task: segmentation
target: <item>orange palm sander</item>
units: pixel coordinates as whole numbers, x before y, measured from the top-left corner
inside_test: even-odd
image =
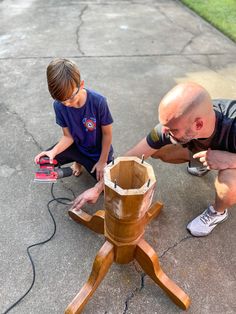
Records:
[[[58,179],[66,177],[71,176],[73,172],[71,168],[69,167],[64,167],[62,168],[58,166],[58,162],[54,158],[52,163],[50,163],[50,158],[46,156],[42,156],[37,163],[39,165],[39,169],[35,172],[35,176],[34,180],[35,182],[46,183],[53,183],[57,182]]]

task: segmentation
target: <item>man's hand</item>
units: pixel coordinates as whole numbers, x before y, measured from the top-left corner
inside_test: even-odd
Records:
[[[207,167],[207,169],[222,170],[231,168],[235,168],[235,163],[236,155],[232,153],[225,151],[213,150],[209,149],[206,151],[202,151],[193,155],[193,158],[199,158],[199,161],[203,163],[203,165]]]
[[[92,174],[96,169],[96,177],[97,181],[101,181],[99,180],[103,179],[104,171],[104,169],[107,164],[108,163],[106,163],[99,161],[93,166],[93,167],[91,171]]]
[[[78,196],[75,200],[73,204],[72,209],[79,210],[87,203],[92,204],[96,203],[97,200],[101,192],[94,186],[94,187],[87,190]]]

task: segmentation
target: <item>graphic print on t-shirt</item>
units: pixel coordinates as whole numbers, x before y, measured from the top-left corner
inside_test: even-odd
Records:
[[[88,118],[83,118],[83,120],[82,121],[85,127],[86,131],[90,131],[90,132],[96,129],[96,119],[92,117]]]

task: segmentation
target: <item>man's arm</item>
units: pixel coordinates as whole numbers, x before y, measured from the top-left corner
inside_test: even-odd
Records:
[[[96,203],[97,200],[104,188],[104,180],[102,179],[93,187],[85,191],[76,198],[73,204],[72,209],[79,210],[87,203],[92,204]]]
[[[104,187],[104,181],[102,178],[94,187],[87,190],[77,197],[75,201],[72,208],[76,210],[80,210],[86,203],[90,203],[95,204],[101,192],[103,191]],[[139,157],[141,158],[143,154],[145,159],[146,158],[147,158],[153,154],[156,150],[151,148],[148,144],[146,140],[146,138],[144,138],[135,146],[126,153],[125,156],[132,156]]]
[[[213,150],[209,149],[206,151],[202,151],[193,155],[193,158],[199,158],[200,162],[209,169],[219,170],[230,169],[235,169],[236,167],[236,154],[227,151]]]
[[[143,154],[145,159],[146,159],[151,156],[156,152],[156,149],[154,149],[149,146],[147,142],[146,137],[145,137],[136,145],[124,154],[126,155],[124,156],[133,156],[141,158]]]

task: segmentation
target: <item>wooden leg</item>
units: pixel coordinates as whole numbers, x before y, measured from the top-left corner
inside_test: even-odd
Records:
[[[84,225],[93,231],[100,234],[104,234],[104,218],[105,214],[104,210],[101,210],[97,211],[94,215],[90,215],[88,214],[82,210],[77,211],[70,209],[68,212],[69,216],[75,221]]]
[[[135,254],[135,258],[146,273],[166,292],[173,301],[176,304],[180,307],[185,310],[189,308],[190,303],[190,299],[186,293],[180,288],[170,279],[167,276],[163,271],[160,266],[157,255],[151,246],[143,239],[141,239],[136,248]]]
[[[94,261],[91,273],[88,280],[85,284],[80,291],[66,309],[65,314],[78,314],[82,311],[88,300],[92,295],[106,274],[114,260],[114,246],[110,242],[106,241],[99,251]]]
[[[151,206],[148,210],[146,214],[147,219],[147,223],[158,216],[160,212],[160,210],[163,208],[163,204],[161,203],[157,202],[152,205]]]

